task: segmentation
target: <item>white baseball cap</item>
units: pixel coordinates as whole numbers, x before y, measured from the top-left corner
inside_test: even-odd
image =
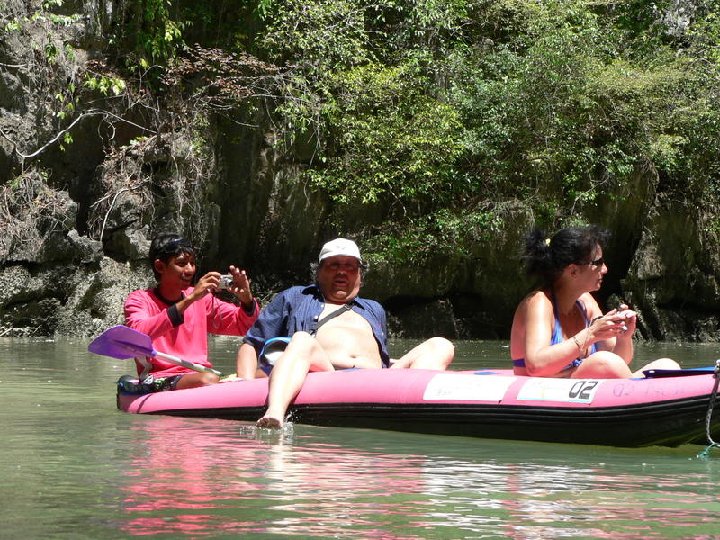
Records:
[[[339,256],[348,256],[356,258],[362,265],[362,260],[358,246],[356,245],[354,241],[344,238],[337,238],[326,243],[322,248],[319,255],[319,262],[321,262],[328,257]]]

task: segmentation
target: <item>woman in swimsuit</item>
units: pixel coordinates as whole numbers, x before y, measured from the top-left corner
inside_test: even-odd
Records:
[[[546,239],[541,231],[534,231],[528,236],[524,257],[528,274],[541,279],[541,286],[522,300],[515,313],[511,331],[510,350],[515,374],[546,377],[599,378],[627,378],[642,375],[642,371],[649,369],[679,369],[679,365],[671,359],[663,358],[644,366],[634,373],[629,368],[634,352],[632,337],[636,327],[636,314],[625,305],[604,314],[590,292],[599,290],[607,270],[602,249],[610,233],[595,226],[578,228],[566,228],[559,231],[550,239]]]

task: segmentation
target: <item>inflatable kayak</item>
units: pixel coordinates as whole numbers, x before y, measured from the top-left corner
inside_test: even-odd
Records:
[[[289,411],[289,421],[301,424],[383,429],[419,433],[537,441],[634,447],[653,445],[675,446],[690,443],[706,444],[709,432],[713,438],[720,434],[720,410],[713,414],[717,389],[716,369],[711,367],[667,372],[653,372],[643,379],[562,379],[516,376],[506,369],[456,372],[402,369],[392,370],[351,370],[328,373],[311,373]],[[267,379],[251,380],[232,380],[205,387],[140,395],[127,392],[119,381],[117,399],[118,408],[128,413],[220,418],[253,422],[263,414],[267,392]]]

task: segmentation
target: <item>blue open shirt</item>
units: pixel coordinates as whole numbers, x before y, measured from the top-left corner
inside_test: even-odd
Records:
[[[254,347],[258,356],[266,340],[275,337],[290,336],[297,331],[305,331],[314,335],[321,312],[326,304],[318,286],[314,284],[307,286],[295,286],[278,293],[268,305],[263,309],[253,326],[247,331],[244,341]],[[351,309],[360,315],[369,323],[378,346],[384,367],[389,367],[389,358],[387,343],[387,327],[385,310],[378,302],[357,297],[351,302]]]

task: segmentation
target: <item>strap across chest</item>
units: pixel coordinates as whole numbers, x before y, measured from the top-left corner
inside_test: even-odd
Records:
[[[310,335],[315,335],[322,326],[330,320],[342,314],[347,311],[351,310],[352,306],[348,303],[328,314],[324,317],[318,320],[316,325]]]

